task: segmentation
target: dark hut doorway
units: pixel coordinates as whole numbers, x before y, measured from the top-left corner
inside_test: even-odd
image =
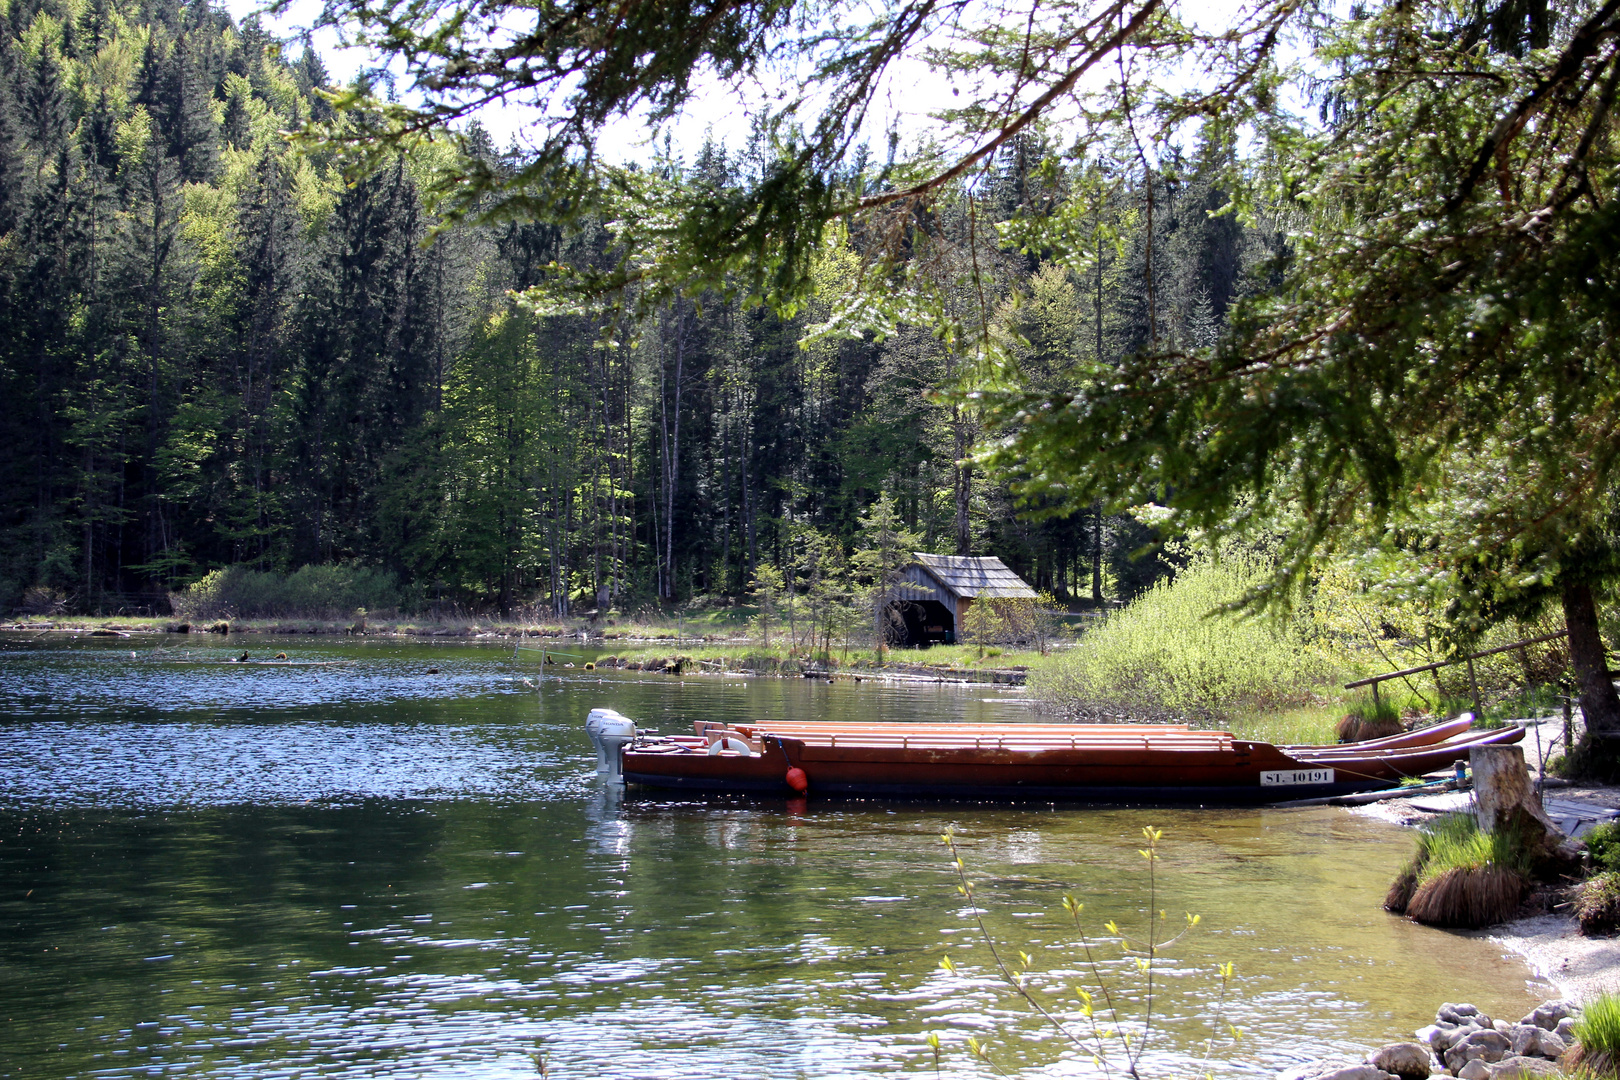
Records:
[[[926,647],[933,644],[955,644],[954,619],[950,611],[943,603],[933,600],[898,601],[890,606],[891,617],[887,629],[892,644],[907,647]]]

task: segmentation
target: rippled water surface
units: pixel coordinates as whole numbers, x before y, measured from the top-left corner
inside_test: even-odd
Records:
[[[667,732],[699,719],[752,717],[1015,720],[1026,715],[1018,695],[990,690],[594,673],[547,667],[510,647],[247,638],[257,657],[283,649],[306,666],[238,666],[239,639],[85,639],[0,635],[0,1075],[12,1077],[537,1077],[536,1053],[554,1077],[840,1077],[934,1073],[927,1034],[940,1034],[947,1074],[978,1075],[962,1043],[987,1038],[1001,1066],[1033,1076],[1095,1075],[1090,1059],[1066,1050],[999,984],[937,836],[957,832],[990,929],[1009,957],[1030,953],[1033,983],[1064,1017],[1083,1024],[1067,986],[1109,983],[1130,1026],[1151,1019],[1148,1074],[1264,1075],[1315,1056],[1348,1056],[1417,1028],[1441,1000],[1468,1000],[1514,1018],[1536,1000],[1523,966],[1483,940],[1424,929],[1382,913],[1377,901],[1411,843],[1401,831],[1334,810],[1166,810],[618,798],[598,788],[581,722],[588,708],[606,703]],[[1195,911],[1201,922],[1170,949],[1151,996],[1102,924],[1141,932],[1151,905],[1175,933]],[[1164,857],[1151,901],[1139,833],[1149,823],[1165,829]],[[1080,925],[1096,941],[1093,972],[1061,905],[1066,892],[1085,903]],[[1212,1039],[1217,1004],[1244,1036]],[[1223,1002],[1216,967],[1236,965]]]

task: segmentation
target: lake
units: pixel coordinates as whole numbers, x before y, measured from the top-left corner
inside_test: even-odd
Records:
[[[1083,1030],[1072,986],[1110,986],[1126,1028],[1147,1034],[1143,1076],[1266,1075],[1321,1055],[1346,1060],[1427,1023],[1441,1000],[1469,1000],[1513,1020],[1551,991],[1484,938],[1421,928],[1378,907],[1385,887],[1412,847],[1410,833],[1336,809],[1111,809],[1068,806],[649,798],[604,791],[581,722],[603,704],[669,733],[700,719],[761,718],[1016,721],[1030,715],[1022,694],[986,686],[902,686],[544,668],[510,643],[193,636],[113,638],[0,634],[0,1007],[0,1075],[8,1077],[536,1077],[541,1054],[550,1077],[852,1077],[934,1073],[928,1034],[940,1036],[946,1074],[989,1075],[963,1048],[968,1035],[987,1041],[999,1066],[1029,1076],[1102,1075],[1088,1057],[1066,1047],[1000,981],[938,837],[955,831],[992,936],[1013,964],[1026,951],[1038,996]],[[1169,934],[1190,928],[1158,962],[1152,995],[1104,923],[1137,940],[1153,909]],[[1139,850],[1145,825],[1165,830],[1154,895]],[[327,666],[270,667],[225,663],[243,651]],[[1066,893],[1080,902],[1094,967],[1062,907]],[[1223,997],[1217,967],[1229,960],[1235,973]],[[1235,1043],[1216,1021],[1216,1009],[1243,1033]]]

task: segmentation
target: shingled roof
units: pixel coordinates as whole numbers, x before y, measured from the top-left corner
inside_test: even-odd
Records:
[[[996,557],[972,557],[943,555],[913,552],[914,559],[954,595],[964,598],[1037,598],[1038,594]]]

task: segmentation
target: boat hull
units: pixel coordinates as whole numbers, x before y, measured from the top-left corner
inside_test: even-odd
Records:
[[[726,731],[752,740],[749,753],[705,746],[702,736],[624,748],[621,777],[626,784],[674,791],[887,798],[1051,801],[1120,804],[1259,805],[1380,790],[1465,759],[1473,746],[1518,741],[1521,730],[1469,734],[1464,728],[1442,740],[1374,747],[1289,747],[1287,752],[1271,744],[1168,732],[1159,740],[1104,730],[1056,746],[1050,733],[1026,739],[1015,725],[1001,730],[999,743],[951,741],[936,729],[926,735],[906,726],[835,729],[818,736],[795,724],[794,735],[772,734],[768,725],[741,725]]]

